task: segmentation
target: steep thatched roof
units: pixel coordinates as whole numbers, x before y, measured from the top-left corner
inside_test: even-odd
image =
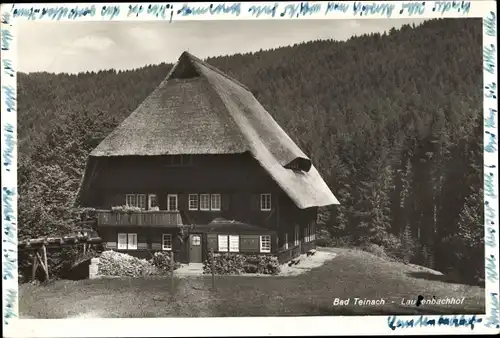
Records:
[[[150,96],[91,152],[90,157],[95,158],[111,156],[145,156],[191,154],[232,154],[250,152],[279,185],[300,208],[338,204],[337,200],[308,158],[283,130],[246,87],[219,70],[184,51],[166,78]],[[303,170],[291,170],[291,166]]]

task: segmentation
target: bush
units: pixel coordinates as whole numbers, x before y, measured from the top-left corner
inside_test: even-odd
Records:
[[[416,258],[419,251],[419,247],[416,241],[411,234],[409,227],[406,227],[399,237],[392,234],[386,233],[380,235],[373,238],[361,238],[359,246],[363,250],[374,254],[379,257],[388,257],[407,264],[411,262]]]
[[[232,274],[252,273],[269,274],[277,274],[280,270],[280,266],[277,257],[268,255],[254,255],[232,254],[220,254],[218,253],[213,256],[214,262],[214,270],[215,274],[223,275]],[[208,274],[212,274],[212,254],[209,252],[209,257],[204,263],[204,273]]]
[[[228,274],[240,274],[244,272],[243,268],[245,260],[244,255],[234,254],[215,254],[209,253],[208,258],[204,263],[204,273],[208,274],[212,273],[212,259],[213,261],[213,269],[215,274],[221,274],[219,275]]]
[[[326,247],[332,247],[334,246],[334,242],[332,238],[326,237],[321,237],[316,240],[316,244],[317,246]]]
[[[146,260],[137,258],[129,255],[112,251],[106,251],[101,254],[98,269],[98,274],[106,276],[122,276],[135,277],[153,275],[159,273],[155,266]]]
[[[398,237],[394,235],[390,234],[386,234],[381,240],[380,244],[383,248],[387,256],[394,258],[401,261],[404,255],[402,255],[402,240]]]
[[[170,271],[172,266],[172,260],[170,254],[171,253],[163,252],[156,252],[152,258],[151,260],[151,264],[156,267],[159,271],[166,272]],[[174,270],[179,268],[181,263],[175,262],[173,268]]]
[[[368,243],[364,245],[360,248],[364,251],[369,252],[373,254],[378,257],[386,258],[388,256],[387,255],[383,247],[377,244],[372,243]]]

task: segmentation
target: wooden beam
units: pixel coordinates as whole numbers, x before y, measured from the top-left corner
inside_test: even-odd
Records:
[[[33,258],[32,273],[32,281],[35,281],[36,279],[36,273],[38,266],[37,254],[33,254]]]
[[[44,268],[46,276],[46,280],[49,280],[49,272],[47,258],[47,250],[45,245],[43,245],[42,248],[43,257],[44,261]]]
[[[36,254],[36,256],[38,261],[38,265],[41,266],[45,273],[45,271],[44,260],[42,258],[40,254],[40,249]]]

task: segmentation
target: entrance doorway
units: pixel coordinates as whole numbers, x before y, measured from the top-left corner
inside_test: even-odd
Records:
[[[192,263],[201,263],[202,261],[202,251],[201,238],[201,234],[191,234],[189,240],[189,262]]]

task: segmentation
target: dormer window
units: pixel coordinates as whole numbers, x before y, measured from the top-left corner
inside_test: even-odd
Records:
[[[296,171],[301,171],[308,172],[310,169],[312,165],[311,161],[309,159],[305,158],[298,157],[287,164],[283,167]]]

